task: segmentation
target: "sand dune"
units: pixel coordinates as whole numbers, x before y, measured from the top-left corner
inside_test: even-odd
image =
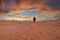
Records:
[[[1,20],[0,23],[0,40],[60,40],[60,20],[55,20],[51,21],[50,19],[50,21],[46,21],[36,22],[35,23],[31,21],[27,21],[21,22],[23,21],[18,22],[20,21],[5,21]]]

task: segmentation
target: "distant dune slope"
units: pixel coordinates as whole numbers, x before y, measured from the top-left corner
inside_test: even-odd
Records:
[[[21,21],[20,22],[18,21],[8,21],[0,20],[0,40],[60,40],[60,20],[51,20],[47,21],[35,22],[35,23],[31,21],[23,21],[25,22]]]

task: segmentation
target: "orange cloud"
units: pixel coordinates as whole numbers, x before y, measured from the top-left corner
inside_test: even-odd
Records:
[[[14,9],[10,9],[10,7],[8,5],[11,5],[12,6],[12,4],[10,4],[12,2],[12,0],[9,0],[9,1],[6,0],[6,1],[3,0],[1,1],[1,5],[3,10],[4,9],[4,10],[8,10],[8,13],[16,11],[17,12],[22,10],[26,10],[26,9],[32,8],[33,6],[36,6],[37,7],[36,10],[37,12],[39,12],[39,13],[44,13],[45,14],[48,15],[48,13],[52,14],[52,15],[55,15],[57,14],[60,13],[60,9],[57,9],[58,6],[55,7],[51,5],[53,4],[53,1],[52,4],[51,3],[47,3],[50,2],[49,0],[15,0],[14,2],[17,2],[14,4],[14,7],[13,7]],[[7,4],[8,4],[7,7],[5,7],[7,5],[3,3],[6,3],[7,2]],[[56,0],[55,1],[57,1],[56,4],[59,4],[57,2],[59,2]],[[5,11],[0,11],[0,12],[5,12]],[[8,2],[10,2],[9,4]],[[9,7],[8,9],[7,7]],[[52,0],[51,0],[52,1]],[[54,2],[55,3],[55,2]],[[54,7],[54,8],[53,8]],[[10,10],[9,9],[10,9]]]

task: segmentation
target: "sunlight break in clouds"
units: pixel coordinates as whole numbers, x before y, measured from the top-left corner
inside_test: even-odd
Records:
[[[21,11],[24,12],[25,11],[27,11],[28,13],[29,10],[36,9],[36,12],[39,14],[43,14],[47,16],[49,15],[47,14],[49,14],[53,16],[54,18],[54,15],[57,19],[56,15],[57,17],[59,13],[60,15],[60,1],[58,0],[0,0],[0,14],[4,15],[2,14],[6,15],[7,14],[13,14],[21,12]],[[50,17],[46,17],[48,18]],[[23,11],[22,10],[25,10]],[[33,14],[33,13],[32,12],[32,14]],[[58,18],[59,18],[59,17],[58,16]]]

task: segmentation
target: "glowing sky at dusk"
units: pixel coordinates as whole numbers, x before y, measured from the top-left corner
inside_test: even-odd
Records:
[[[35,16],[37,17],[37,20],[52,20],[57,18],[60,19],[60,0],[0,0],[0,19],[5,20],[24,20],[22,21],[27,20],[32,20],[32,17]]]

